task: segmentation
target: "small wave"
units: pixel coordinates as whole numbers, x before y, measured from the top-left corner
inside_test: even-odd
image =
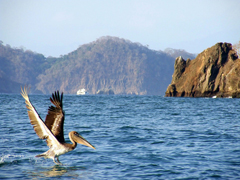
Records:
[[[16,160],[16,158],[21,158],[25,156],[21,155],[14,155],[9,154],[5,155],[2,155],[0,158],[0,165],[7,163],[12,162]]]
[[[166,142],[164,141],[157,141],[150,143],[154,145],[155,144],[161,144]]]
[[[10,141],[10,139],[5,138],[1,138],[0,141],[2,143]]]
[[[135,129],[137,127],[129,126],[123,126],[119,129],[125,130],[123,129]]]

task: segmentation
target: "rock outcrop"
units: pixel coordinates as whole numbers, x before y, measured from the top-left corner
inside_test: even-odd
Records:
[[[217,44],[205,50],[201,53],[193,60],[188,59],[186,62],[181,56],[175,59],[174,70],[171,83],[168,87],[166,91],[165,96],[170,97],[214,97],[212,96],[221,97],[240,97],[240,60],[237,55],[236,51],[232,49],[232,45],[229,43],[217,43]]]

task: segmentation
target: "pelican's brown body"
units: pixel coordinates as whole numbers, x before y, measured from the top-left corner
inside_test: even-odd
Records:
[[[56,106],[50,106],[48,110],[48,113],[44,123],[43,121],[32,104],[31,103],[28,96],[27,90],[25,87],[23,91],[22,89],[22,95],[25,100],[26,106],[28,109],[28,114],[30,121],[33,126],[36,133],[41,139],[46,139],[47,145],[48,145],[50,149],[42,154],[36,156],[36,157],[40,157],[51,158],[56,164],[55,157],[57,160],[59,164],[60,162],[58,158],[59,156],[75,149],[78,143],[85,145],[94,149],[95,149],[95,147],[91,145],[88,141],[81,136],[75,131],[71,131],[69,134],[70,142],[71,140],[72,144],[69,144],[65,142],[63,130],[64,120],[64,114],[62,102],[63,98],[63,92],[60,97],[59,91],[56,91],[56,92],[52,94],[52,98],[50,98],[50,101]]]

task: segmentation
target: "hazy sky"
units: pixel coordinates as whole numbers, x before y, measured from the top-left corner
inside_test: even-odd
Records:
[[[224,42],[237,43],[240,39],[240,0],[0,0],[0,39],[4,44],[8,44],[14,47],[24,47],[33,51],[44,54],[46,56],[53,56],[57,57],[68,53],[76,49],[81,45],[94,41],[103,36],[114,36],[127,39],[133,42],[138,42],[144,45],[148,45],[150,49],[159,50],[163,50],[168,47],[178,49],[184,49],[189,52],[194,53],[199,53],[218,42]]]

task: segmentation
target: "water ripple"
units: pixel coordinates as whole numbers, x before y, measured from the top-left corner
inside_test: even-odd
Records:
[[[59,157],[64,166],[54,165],[52,160],[34,157],[48,149],[45,142],[37,137],[29,121],[23,98],[19,95],[6,95],[0,94],[0,144],[0,179],[54,179],[58,178],[65,179],[238,179],[240,175],[240,126],[239,122],[240,116],[239,99],[184,98],[165,98],[158,96],[81,96],[65,95],[64,100],[64,106],[66,114],[65,123],[65,137],[69,143],[68,132],[76,130],[95,146],[96,150],[80,145],[79,144],[75,150]],[[44,120],[50,102],[48,95],[30,95],[30,99]]]

